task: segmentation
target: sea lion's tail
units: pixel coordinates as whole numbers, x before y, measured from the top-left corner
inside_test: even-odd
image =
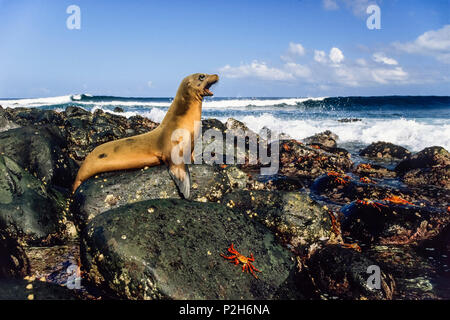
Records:
[[[177,186],[179,190],[183,195],[185,199],[189,199],[190,198],[190,194],[191,180],[189,170],[187,165],[186,164],[182,164],[178,165],[171,164],[168,169],[169,174],[172,178]]]
[[[72,194],[76,193],[75,192],[81,184],[82,182],[81,180],[77,179],[76,179],[73,185],[72,190]]]
[[[78,171],[75,181],[72,187],[72,193],[73,195],[78,188],[83,182],[94,174],[95,174],[95,170],[93,173],[92,169],[92,167],[90,171],[89,168],[90,164],[88,163],[90,158],[86,158],[85,160]]]

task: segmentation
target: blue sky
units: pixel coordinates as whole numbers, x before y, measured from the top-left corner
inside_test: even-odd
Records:
[[[186,75],[197,72],[218,73],[222,79],[214,89],[215,96],[295,96],[380,95],[402,94],[407,95],[449,95],[450,79],[450,6],[448,0],[348,0],[220,1],[87,1],[0,0],[0,97],[44,97],[80,93],[100,95],[162,97],[173,96],[180,81]],[[81,11],[81,29],[72,31],[66,27],[67,7],[71,5],[78,5]],[[371,4],[377,4],[381,11],[381,29],[369,30],[365,24],[369,16],[365,9]]]

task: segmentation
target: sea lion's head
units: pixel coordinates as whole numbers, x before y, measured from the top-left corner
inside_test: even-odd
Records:
[[[193,98],[202,99],[206,96],[213,96],[213,92],[210,91],[210,87],[214,84],[218,82],[219,77],[216,73],[211,75],[202,73],[195,73],[184,78],[180,86],[179,91],[183,96]]]

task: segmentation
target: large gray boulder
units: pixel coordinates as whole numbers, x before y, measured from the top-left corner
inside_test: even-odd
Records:
[[[265,225],[275,234],[277,238],[289,248],[300,255],[306,253],[311,246],[315,244],[325,243],[331,237],[331,219],[329,213],[321,206],[312,200],[308,195],[297,192],[269,191],[238,191],[226,195],[223,202],[227,206]]]
[[[63,209],[65,202],[57,192],[50,189],[48,190],[44,184],[22,168],[15,162],[9,158],[4,156],[0,156],[0,220],[3,224],[8,232],[21,243],[34,244],[49,244],[60,241],[67,236],[66,232],[66,225],[67,221],[64,215]]]
[[[54,185],[68,189],[73,182],[79,166],[67,155],[67,144],[59,128],[52,126],[41,127],[35,126],[27,126],[6,131],[0,133],[0,153],[7,156],[41,180],[46,185]]]
[[[3,222],[0,222],[0,278],[18,277],[22,277],[26,275],[29,270],[28,258],[27,258],[26,254],[21,245],[5,230],[5,226]]]
[[[127,204],[153,199],[181,199],[181,196],[165,165],[161,165],[148,168],[99,174],[89,179],[81,185],[74,196],[74,200],[71,209],[77,222],[80,226],[102,213],[111,209],[120,207]],[[190,165],[189,167],[191,178],[191,199],[195,201],[204,202],[215,202],[220,201],[224,194],[230,190],[230,183],[228,177],[222,169],[216,166],[202,165]]]
[[[129,205],[103,213],[89,223],[82,238],[82,261],[89,279],[114,296],[129,299],[292,299],[303,297],[296,287],[296,263],[292,254],[278,243],[268,229],[243,215],[234,212],[219,204],[192,202],[184,200],[167,199],[145,201]],[[242,264],[235,266],[219,254],[230,254],[226,251],[232,242],[241,254],[248,256],[253,253],[255,260],[252,264],[262,272],[257,272],[258,280],[251,273],[242,272]]]

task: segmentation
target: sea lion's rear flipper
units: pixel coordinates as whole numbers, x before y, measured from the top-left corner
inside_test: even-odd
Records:
[[[175,165],[176,164],[171,164],[168,169],[169,174],[172,178],[177,186],[179,190],[183,195],[185,199],[189,199],[190,195],[191,180],[189,170],[187,165],[185,164]]]

